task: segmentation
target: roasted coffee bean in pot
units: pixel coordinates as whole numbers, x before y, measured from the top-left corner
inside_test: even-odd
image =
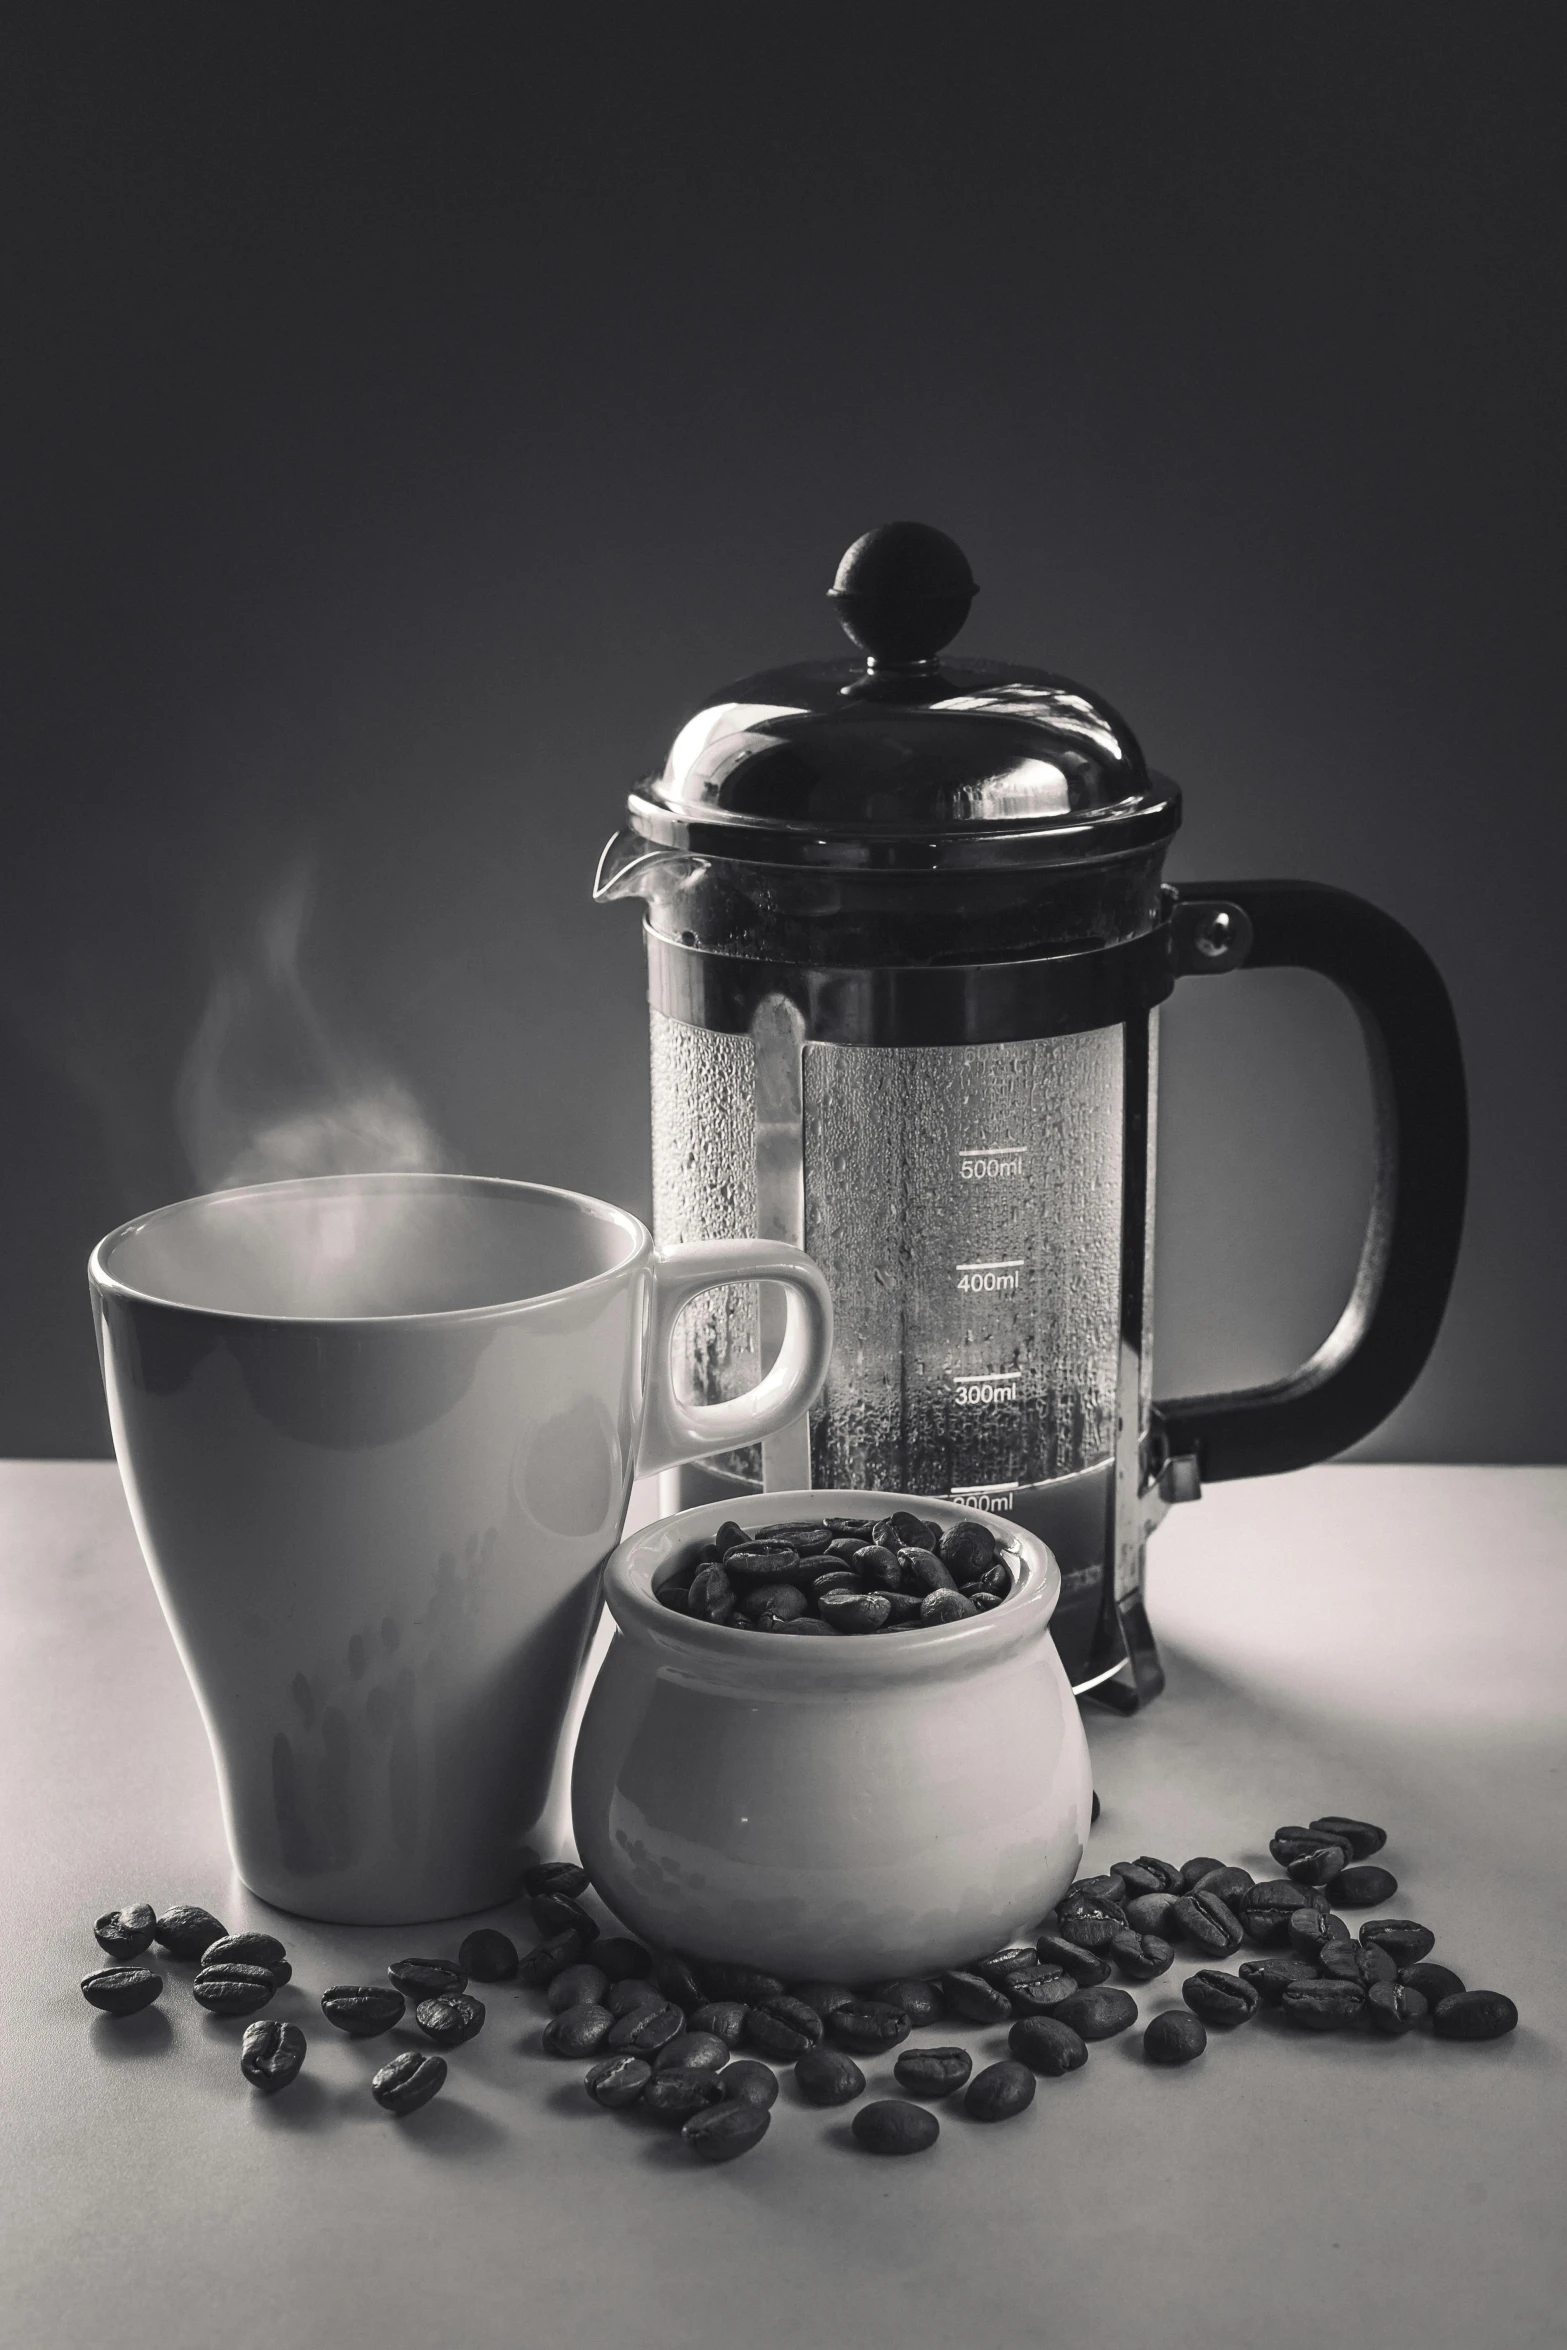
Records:
[[[81,1991],[89,2004],[107,2014],[122,2017],[139,2012],[158,1998],[164,1986],[164,1978],[146,1966],[126,1965],[100,1970],[81,1978]]]
[[[1053,1931],[1042,1932],[1035,1945],[1042,1968],[1059,1968],[1073,1976],[1080,1987],[1086,1988],[1107,1981],[1112,1970],[1106,1958]]]
[[[1351,1938],[1347,1924],[1333,1912],[1309,1907],[1289,1913],[1286,1929],[1291,1950],[1314,1961],[1328,1942],[1347,1941]]]
[[[686,2016],[672,2002],[659,2004],[642,2004],[616,2019],[612,2015],[604,2044],[609,2051],[629,2050],[649,2057],[688,2028]]]
[[[1109,1985],[1101,1985],[1078,1993],[1056,2008],[1053,2019],[1029,2019],[1043,2023],[1054,2020],[1066,2025],[1087,2042],[1107,2039],[1128,2028],[1138,2019],[1138,2008],[1129,1993]]]
[[[1436,2036],[1449,2040],[1478,2041],[1502,2037],[1517,2026],[1518,2012],[1512,2000],[1505,1995],[1489,1989],[1474,1989],[1451,1995],[1440,2000],[1432,2011],[1432,2025]]]
[[[1360,1983],[1319,1976],[1289,1984],[1280,1999],[1280,2011],[1290,2023],[1304,2029],[1321,2032],[1344,2028],[1358,2021],[1364,2008],[1366,1994]]]
[[[414,2010],[414,2022],[428,2040],[438,2047],[448,2048],[460,2045],[474,2037],[483,2026],[486,2011],[481,2001],[467,1994],[452,1994],[421,2001]]]
[[[862,1634],[877,1631],[889,1621],[891,1611],[887,1594],[871,1591],[840,1590],[822,1594],[817,1603],[820,1619],[837,1631]]]
[[[713,1547],[721,1559],[732,1549],[746,1546],[752,1538],[734,1521],[725,1521],[718,1528],[712,1538]]]
[[[1199,1855],[1188,1860],[1181,1866],[1176,1890],[1182,1894],[1190,1893],[1203,1878],[1226,1865],[1216,1857]]]
[[[420,2109],[437,2094],[446,2080],[448,2068],[443,2058],[411,2050],[398,2056],[375,2073],[370,2084],[372,2097],[385,2110],[400,2118]]]
[[[1326,1943],[1316,1961],[1323,1977],[1358,1983],[1367,1990],[1374,1981],[1396,1981],[1397,1969],[1395,1961],[1385,1950],[1345,1940]]]
[[[1378,1947],[1386,1951],[1400,1969],[1417,1963],[1426,1958],[1435,1945],[1435,1935],[1430,1929],[1414,1921],[1379,1919],[1365,1923],[1359,1930],[1359,1939],[1363,1945]]]
[[[994,1534],[989,1525],[980,1520],[966,1520],[944,1528],[937,1547],[939,1557],[960,1583],[981,1576],[996,1563],[997,1550]]]
[[[961,1595],[970,1599],[976,1612],[981,1613],[988,1612],[1001,1604],[1000,1596],[981,1588],[973,1588]]]
[[[792,1547],[754,1543],[726,1553],[722,1568],[716,1571],[726,1578],[738,1604],[748,1593],[765,1586],[795,1581],[809,1582],[817,1571],[813,1561],[803,1562]],[[693,1594],[700,1579],[700,1574],[693,1586]]]
[[[935,1552],[926,1548],[910,1546],[902,1549],[896,1554],[903,1586],[922,1595],[929,1595],[939,1591],[956,1591],[953,1575]]]
[[[1209,1967],[1190,1975],[1181,1986],[1184,2002],[1207,2023],[1230,2027],[1250,2020],[1261,2003],[1258,1989],[1242,1977]]]
[[[937,1589],[927,1593],[920,1605],[918,1622],[922,1625],[943,1625],[972,1618],[980,1612],[975,1602],[956,1590]]]
[[[716,1625],[727,1624],[734,1617],[736,1609],[736,1594],[723,1566],[709,1566],[701,1569],[694,1578],[687,1594],[686,1611],[691,1616]]]
[[[868,2152],[889,2156],[906,2156],[926,2150],[939,2138],[939,2124],[935,2115],[925,2108],[900,2100],[879,2100],[859,2108],[850,2126],[857,2143]]]
[[[946,2097],[961,2089],[969,2080],[973,2069],[971,2055],[960,2046],[904,2050],[895,2061],[894,2072],[899,2085],[914,2095],[930,2098]]]
[[[156,1923],[155,1913],[151,1905],[142,1904],[113,1910],[99,1917],[94,1926],[94,1938],[107,1955],[120,1962],[127,1962],[140,1956],[151,1944]]]
[[[851,1562],[861,1588],[883,1592],[905,1591],[906,1587],[897,1551],[878,1544],[870,1544],[861,1547]]]
[[[549,1940],[562,1933],[576,1931],[586,1946],[590,1946],[600,1933],[597,1923],[579,1903],[559,1893],[547,1893],[530,1898],[529,1909],[534,1925],[542,1939]]]
[[[872,1538],[876,1543],[895,1550],[907,1547],[930,1547],[933,1532],[928,1522],[908,1511],[899,1511],[875,1523]],[[940,1538],[938,1529],[935,1540]]]
[[[690,2012],[688,2028],[717,2036],[732,2048],[738,2047],[744,2037],[746,2006],[741,2000],[708,2001]]]
[[[1356,1862],[1365,1861],[1385,1846],[1387,1839],[1383,1829],[1370,1823],[1343,1816],[1325,1815],[1308,1822],[1308,1830],[1313,1834],[1335,1837],[1347,1843],[1351,1859]]]
[[[704,1996],[690,1962],[679,1953],[663,1953],[655,1961],[651,1978],[663,1997],[688,2012],[702,2003]]]
[[[658,1603],[670,1612],[690,1613],[688,1587],[677,1583],[670,1578],[655,1587],[654,1596]]]
[[[792,1549],[802,1559],[814,1556],[827,1550],[834,1537],[832,1528],[825,1520],[769,1526],[759,1529],[754,1539],[758,1545],[768,1545]]]
[[[1129,1930],[1116,1936],[1110,1945],[1108,1954],[1122,1975],[1132,1982],[1144,1982],[1153,1980],[1167,1971],[1174,1962],[1174,1948],[1169,1942],[1155,1935],[1137,1933]]]
[[[653,2065],[655,2072],[673,2069],[720,2070],[729,2064],[732,2052],[728,2043],[716,2035],[688,2030],[678,2035],[657,2052]]]
[[[814,2009],[823,2019],[836,2007],[854,2004],[858,1995],[849,1985],[821,1979],[811,1979],[801,1982],[792,1982],[787,1987],[788,1995],[803,2002]]]
[[[332,1986],[322,1994],[320,2004],[327,2021],[350,2037],[371,2037],[385,2033],[402,2020],[406,2004],[403,1994],[390,1985]]]
[[[866,2085],[864,2074],[852,2058],[842,2051],[823,2047],[807,2051],[797,2059],[793,2076],[803,2098],[813,2106],[832,2107],[851,2102],[863,2093]]]
[[[521,1882],[523,1893],[530,1898],[550,1891],[575,1900],[589,1887],[588,1872],[578,1864],[562,1861],[551,1861],[538,1864],[524,1871]]]
[[[1274,2008],[1280,2005],[1284,1991],[1290,1982],[1314,1979],[1319,1971],[1311,1959],[1291,1953],[1244,1961],[1238,1969],[1239,1977],[1255,1989],[1263,2005]]]
[[[514,1979],[519,1972],[519,1957],[515,1946],[507,1935],[494,1928],[482,1928],[470,1933],[459,1946],[456,1961],[472,1981],[495,1982]],[[579,1949],[585,1939],[576,1926],[562,1925],[547,1935],[547,1940],[554,1942],[569,1932],[577,1934]]]
[[[753,2148],[766,2135],[772,2116],[766,2108],[753,2102],[725,2098],[721,2103],[694,2114],[682,2127],[681,2137],[694,2154],[706,2162],[716,2164],[735,2159]]]
[[[938,2020],[945,2011],[940,1993],[934,1984],[924,1978],[895,1978],[872,1986],[864,1996],[872,2002],[900,2009],[908,2016],[912,2028],[920,2028]]]
[[[233,1963],[199,1968],[191,1989],[196,2002],[210,2013],[221,2016],[240,2016],[253,2014],[272,1999],[278,1988],[270,1969]]]
[[[1136,1933],[1163,1936],[1163,1930],[1181,1895],[1167,1891],[1134,1895],[1124,1904],[1128,1929]]]
[[[744,1594],[741,1600],[741,1611],[750,1621],[766,1626],[769,1620],[785,1622],[805,1614],[808,1604],[805,1592],[797,1585],[786,1583],[763,1584]]]
[[[645,2085],[641,2101],[644,2108],[672,2126],[680,2126],[696,2112],[723,2101],[724,2092],[715,2073],[708,2069],[679,2069],[660,2071],[655,2067],[652,2079]]]
[[[1203,2022],[1197,2014],[1182,2010],[1169,2010],[1156,2015],[1146,2027],[1143,2037],[1143,2052],[1146,2061],[1166,2067],[1188,2064],[1204,2052],[1207,2042],[1207,2033]]]
[[[654,1980],[643,1977],[628,1977],[609,1985],[598,1995],[598,2003],[606,2006],[617,2019],[639,2006],[666,2004]]]
[[[991,2064],[973,2078],[964,2094],[964,2110],[971,2119],[983,2122],[996,2122],[1011,2118],[1026,2110],[1034,2101],[1036,2086],[1034,2073],[1025,2063],[1007,2058]]]
[[[202,1969],[229,1963],[264,1967],[272,1976],[276,1987],[280,1989],[292,1979],[292,1970],[283,1945],[277,1938],[262,1932],[246,1932],[223,1938],[209,1946],[202,1956]]]
[[[304,2061],[307,2045],[303,2031],[295,2023],[266,2018],[248,2024],[242,2037],[240,2063],[242,2077],[268,2095],[287,2087],[296,2079]]]
[[[1337,1906],[1348,1909],[1384,1907],[1398,1892],[1398,1881],[1390,1871],[1374,1864],[1356,1863],[1344,1869],[1332,1884],[1332,1899]]]
[[[597,2060],[584,2077],[584,2085],[594,2101],[609,2110],[621,2110],[637,2102],[652,2077],[652,2067],[643,2059],[631,2054],[618,2054]]]
[[[586,2003],[560,2011],[543,2030],[541,2043],[546,2052],[558,2057],[571,2058],[593,2053],[606,2045],[612,2031],[619,2028],[609,2010],[596,2004]],[[648,2050],[633,2045],[628,2052],[648,2055]],[[620,2053],[628,2045],[622,2040],[611,2052]]]
[[[1013,2055],[1036,2071],[1051,2077],[1060,2077],[1085,2065],[1088,2057],[1087,2045],[1082,2033],[1054,2017],[1035,2016],[1019,2020],[1012,2026],[1008,2036],[1008,2045]]]
[[[160,1947],[177,1959],[198,1960],[212,1943],[225,1938],[229,1929],[208,1911],[198,1906],[181,1904],[158,1917],[155,1923],[153,1937]]]
[[[552,1979],[547,1988],[547,2003],[552,2013],[559,2013],[572,2006],[582,2004],[607,2004],[608,1982],[600,1969],[588,1963],[581,1963],[564,1969]],[[456,1988],[464,1988],[461,1980]]]
[[[1127,1921],[1124,1910],[1116,1902],[1085,1896],[1068,1896],[1057,1907],[1057,1933],[1061,1938],[1095,1954],[1104,1954],[1117,1934],[1126,1930]]]
[[[1418,1991],[1432,2010],[1443,1999],[1463,1992],[1466,1988],[1465,1981],[1450,1969],[1430,1961],[1421,1961],[1412,1965],[1401,1967],[1398,1976],[1399,1983]]]
[[[845,1636],[841,1628],[828,1623],[817,1616],[807,1614],[788,1620],[771,1620],[764,1629],[777,1636],[801,1636],[836,1639]]]
[[[939,1988],[945,2009],[950,2014],[980,2025],[1010,2022],[1014,2011],[1006,1992],[987,1982],[981,1976],[962,1970],[953,1970],[940,1977]]]
[[[1368,2023],[1383,2036],[1400,2036],[1417,2024],[1424,2022],[1429,2014],[1428,2004],[1421,1994],[1396,1981],[1377,1981],[1367,1989],[1365,2012]]]
[[[518,1961],[516,1973],[518,1982],[528,1988],[541,1988],[552,1982],[555,1976],[581,1959],[584,1947],[581,1937],[573,1932],[552,1939],[523,1954]],[[460,1969],[464,1986],[467,1979],[466,1972]]]
[[[1016,2016],[1051,2013],[1081,1988],[1077,1980],[1063,1970],[1037,1968],[1028,1974],[1009,1977],[1003,1987]]]
[[[879,2002],[857,2001],[852,2005],[835,2009],[826,2020],[827,2036],[854,2053],[877,2054],[901,2042],[910,2032],[910,2021],[905,2011]]]
[[[851,1568],[840,1566],[825,1570],[813,1580],[810,1590],[811,1601],[819,1606],[821,1599],[831,1592],[862,1592],[868,1588],[863,1577]]]
[[[745,2036],[748,2045],[779,2061],[791,2062],[808,2048],[819,2043],[823,2035],[823,2021],[808,2004],[786,1996],[749,2006],[746,2013]]]
[[[874,1532],[873,1522],[867,1519],[840,1517],[827,1517],[823,1522],[836,1539],[851,1539],[862,1544],[871,1541]]]
[[[1005,1563],[998,1559],[976,1579],[970,1582],[959,1578],[959,1587],[976,1599],[982,1596],[998,1601],[1009,1596],[1012,1586],[1011,1574]]]
[[[1210,1872],[1192,1888],[1193,1894],[1208,1894],[1222,1901],[1233,1912],[1237,1904],[1254,1886],[1255,1880],[1248,1871],[1238,1868],[1223,1868]]]
[[[1192,1892],[1182,1896],[1174,1905],[1167,1920],[1168,1937],[1187,1940],[1206,1954],[1215,1957],[1226,1956],[1241,1946],[1243,1931],[1240,1921],[1224,1902],[1211,1893]]]
[[[612,1983],[633,1978],[652,1978],[653,1962],[650,1952],[639,1942],[628,1937],[603,1936],[592,1944],[592,1962],[602,1970]]]
[[[774,2105],[779,2093],[778,2077],[770,2066],[760,2060],[740,2058],[727,2063],[717,2075],[725,2099],[767,2109]]]

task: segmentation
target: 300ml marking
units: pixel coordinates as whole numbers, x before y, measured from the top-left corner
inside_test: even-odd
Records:
[[[1020,1393],[1017,1378],[994,1375],[966,1376],[958,1375],[955,1379],[955,1399],[960,1406],[977,1406],[1016,1402]]]

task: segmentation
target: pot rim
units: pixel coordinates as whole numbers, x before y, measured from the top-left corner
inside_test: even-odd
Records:
[[[1048,1545],[1020,1525],[989,1521],[1015,1570],[1015,1588],[1002,1605],[977,1616],[892,1637],[852,1637],[830,1640],[737,1635],[727,1626],[711,1624],[664,1608],[655,1595],[660,1572],[693,1542],[708,1538],[728,1519],[747,1527],[836,1515],[880,1518],[904,1509],[951,1526],[985,1514],[946,1499],[852,1489],[792,1490],[727,1497],[660,1519],[621,1541],[604,1564],[604,1598],[617,1627],[636,1645],[658,1651],[663,1669],[759,1694],[813,1692],[829,1697],[850,1687],[876,1689],[977,1669],[1045,1636],[1060,1595],[1060,1571]]]

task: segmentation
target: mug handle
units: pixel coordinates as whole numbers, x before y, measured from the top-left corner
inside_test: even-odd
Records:
[[[644,1423],[636,1473],[640,1476],[703,1456],[748,1446],[778,1432],[807,1410],[824,1384],[832,1352],[833,1313],[830,1289],[818,1267],[802,1250],[781,1242],[740,1238],[672,1246],[654,1253],[652,1268],[655,1283]],[[777,1360],[760,1382],[740,1397],[713,1405],[688,1404],[677,1397],[670,1357],[672,1331],[683,1306],[704,1290],[739,1282],[776,1281],[786,1290],[786,1326]]]

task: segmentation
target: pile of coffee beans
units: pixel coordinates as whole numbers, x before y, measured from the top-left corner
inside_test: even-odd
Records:
[[[737,1630],[819,1637],[908,1632],[974,1617],[1002,1604],[1014,1587],[1014,1575],[989,1523],[974,1519],[943,1527],[905,1510],[879,1521],[843,1518],[773,1525],[747,1532],[731,1520],[720,1526],[712,1539],[692,1547],[659,1581],[655,1594],[664,1608]]]

